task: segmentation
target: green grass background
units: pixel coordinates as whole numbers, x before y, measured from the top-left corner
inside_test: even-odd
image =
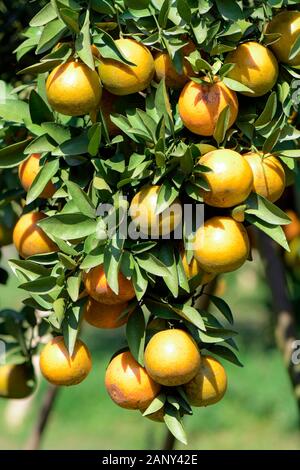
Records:
[[[220,283],[224,298],[231,304],[236,320],[236,328],[239,332],[240,358],[245,368],[239,368],[223,361],[228,373],[229,387],[226,396],[219,404],[202,409],[196,409],[193,417],[186,417],[185,422],[189,441],[187,449],[300,449],[300,434],[298,428],[297,408],[281,356],[274,345],[272,318],[269,293],[264,281],[259,262],[249,263],[238,273],[225,276]],[[104,386],[104,374],[109,359],[113,353],[124,341],[124,330],[104,332],[86,328],[84,338],[91,350],[93,358],[93,369],[87,380],[75,387],[60,389],[56,404],[44,437],[42,445],[43,449],[161,449],[166,431],[164,425],[143,419],[139,412],[127,411],[119,408],[112,403],[106,393]],[[28,414],[20,426],[12,427],[6,420],[8,402],[0,399],[0,449],[19,449],[25,446],[37,416],[46,384],[42,381]],[[16,291],[16,283],[12,277],[6,287],[0,286],[0,308],[19,307],[23,293]],[[177,449],[186,447],[177,443]]]

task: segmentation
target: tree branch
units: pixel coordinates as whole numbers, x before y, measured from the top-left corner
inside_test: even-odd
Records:
[[[54,404],[58,394],[59,388],[53,385],[49,385],[45,393],[40,411],[35,425],[26,445],[25,446],[25,450],[38,450],[40,447],[42,438],[50,417],[51,413],[53,410]]]

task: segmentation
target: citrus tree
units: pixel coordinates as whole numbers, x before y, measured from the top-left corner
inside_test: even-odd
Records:
[[[6,345],[8,363],[0,368],[0,395],[6,397],[25,397],[33,391],[35,382],[31,359],[39,351],[41,372],[50,383],[61,386],[77,385],[88,376],[93,363],[88,348],[78,337],[84,320],[96,328],[116,328],[126,324],[126,343],[121,351],[115,351],[105,376],[105,385],[112,400],[121,407],[140,411],[144,417],[164,422],[178,440],[187,443],[181,418],[192,413],[192,407],[212,405],[222,399],[228,385],[222,359],[239,364],[231,307],[205,287],[220,274],[236,270],[252,257],[247,227],[253,225],[288,250],[283,227],[291,220],[275,203],[281,197],[299,155],[298,144],[299,133],[290,117],[297,104],[297,68],[300,64],[300,12],[294,0],[272,0],[244,2],[210,0],[50,0],[40,9],[24,31],[24,40],[16,50],[20,73],[31,79],[16,88],[1,82],[0,116],[1,120],[1,209],[10,215],[10,228],[14,222],[13,241],[21,258],[10,261],[10,266],[27,295],[21,312],[6,310],[1,312],[0,334]],[[223,316],[223,321],[207,311],[203,298],[211,300]],[[37,61],[23,67],[21,63],[34,53]]]

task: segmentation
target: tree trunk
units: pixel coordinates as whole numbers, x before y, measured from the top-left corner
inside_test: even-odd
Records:
[[[297,338],[297,327],[292,305],[289,296],[285,275],[284,267],[273,241],[263,233],[259,231],[258,237],[260,253],[265,265],[266,276],[272,295],[274,312],[276,321],[275,334],[276,340],[278,347],[282,353],[294,392],[299,413],[299,426],[300,424],[300,367],[293,360],[293,354],[295,350]]]
[[[36,422],[31,435],[28,440],[27,444],[25,446],[25,450],[38,450],[40,447],[44,432],[49,421],[50,416],[54,406],[54,404],[58,394],[59,388],[53,385],[49,385],[45,393],[40,411]]]

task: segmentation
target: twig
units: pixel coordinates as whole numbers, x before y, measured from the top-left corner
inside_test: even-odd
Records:
[[[53,385],[49,385],[44,396],[41,408],[38,417],[37,421],[33,429],[32,433],[27,442],[25,446],[25,450],[38,450],[40,447],[42,438],[50,417],[51,413],[53,410],[54,404],[57,397],[59,388]]]
[[[267,279],[272,295],[274,313],[276,317],[275,337],[278,347],[282,353],[294,392],[299,413],[299,426],[300,424],[300,370],[299,365],[293,364],[292,357],[294,350],[294,345],[297,338],[297,327],[292,305],[289,296],[285,275],[284,267],[273,242],[270,238],[261,232],[259,232],[258,237],[260,253],[265,265],[265,270]]]

